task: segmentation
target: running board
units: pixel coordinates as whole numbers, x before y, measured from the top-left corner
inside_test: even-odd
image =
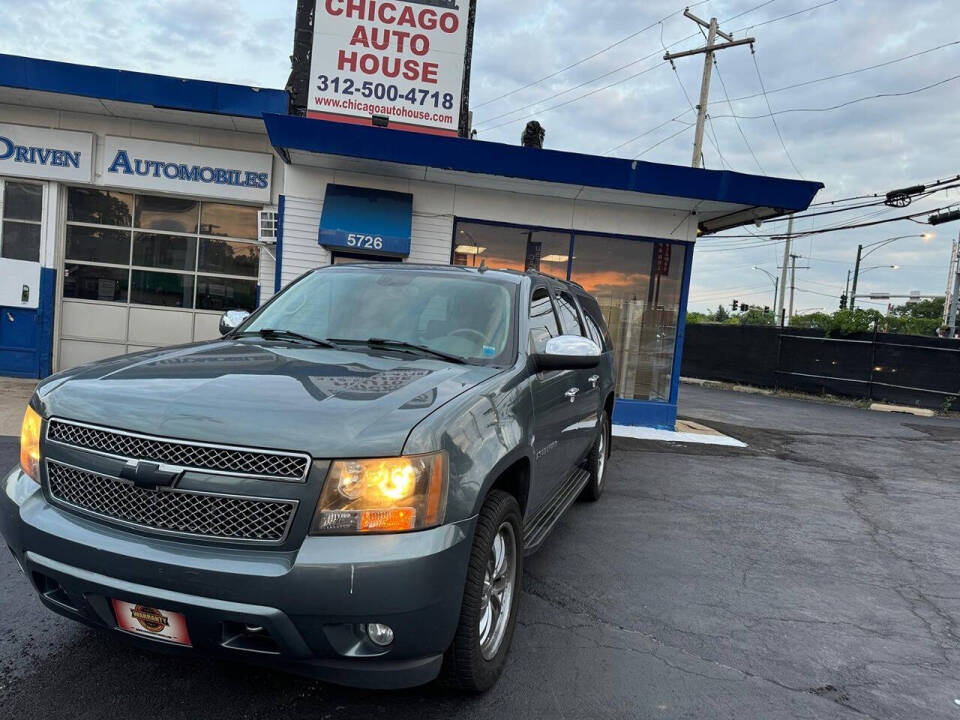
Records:
[[[553,498],[544,505],[537,514],[528,520],[524,526],[524,555],[530,555],[540,547],[555,525],[577,498],[591,477],[588,472],[578,467],[561,486]]]

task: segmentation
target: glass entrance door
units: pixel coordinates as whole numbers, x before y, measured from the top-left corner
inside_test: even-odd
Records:
[[[42,341],[40,312],[41,294],[41,240],[42,234],[43,184],[39,183],[0,178],[0,375],[40,377],[40,348]]]

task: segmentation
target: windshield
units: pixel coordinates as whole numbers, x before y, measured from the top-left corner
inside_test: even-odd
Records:
[[[480,364],[509,364],[514,356],[513,330],[515,287],[511,284],[475,275],[453,276],[427,270],[389,269],[362,267],[343,267],[310,273],[290,287],[240,329],[244,334],[264,330],[291,331],[313,338],[363,342],[374,339],[417,345]]]

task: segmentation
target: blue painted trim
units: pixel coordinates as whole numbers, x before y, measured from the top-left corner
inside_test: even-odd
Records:
[[[614,425],[650,427],[659,429],[674,430],[677,416],[677,405],[673,403],[625,399],[619,398],[615,402],[612,421]]]
[[[260,89],[246,86],[187,79],[44,60],[0,53],[0,86],[96,98],[100,99],[151,105],[162,108],[259,119],[265,113],[284,114],[288,112],[289,94],[283,90]]]
[[[272,145],[279,149],[294,150],[500,176],[727,203],[792,211],[805,210],[821,187],[821,183],[750,175],[728,171],[712,171],[679,166],[596,156],[408,132],[284,115],[266,114],[264,120]]]
[[[282,281],[282,263],[283,241],[284,216],[285,206],[285,196],[281,194],[278,201],[277,230],[277,242],[275,248],[275,274],[274,293],[280,292]]]
[[[39,373],[38,377],[42,378],[46,377],[52,373],[53,346],[54,332],[55,294],[57,275],[56,269],[43,267],[41,271],[39,311],[38,366]]]
[[[691,243],[685,251],[685,265],[683,273],[681,292],[674,353],[674,359],[671,378],[670,403],[676,406],[678,402],[681,369],[689,294],[691,279],[694,253],[694,247]]]

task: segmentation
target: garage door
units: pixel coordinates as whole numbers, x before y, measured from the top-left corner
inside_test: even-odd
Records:
[[[58,369],[65,369],[89,361],[140,350],[215,338],[220,314],[227,309],[253,310],[256,306],[260,251],[257,241],[258,208],[182,198],[137,194],[78,187],[69,188],[62,280]]]

